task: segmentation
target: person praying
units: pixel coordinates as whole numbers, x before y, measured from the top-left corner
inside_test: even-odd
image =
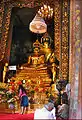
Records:
[[[44,107],[40,109],[36,109],[35,113],[34,114],[34,120],[45,119],[49,119],[56,120],[56,118],[55,114],[56,110],[53,103],[49,102],[48,103],[44,105]]]

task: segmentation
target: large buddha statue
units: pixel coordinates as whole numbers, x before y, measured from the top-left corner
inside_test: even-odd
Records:
[[[33,43],[33,50],[34,48],[33,54],[28,57],[28,65],[31,65],[35,67],[38,66],[43,65],[47,65],[45,64],[50,63],[52,69],[53,67],[53,65],[51,64],[55,63],[55,55],[51,48],[51,44],[50,39],[49,37],[43,37],[41,40],[41,44],[38,39]],[[54,74],[54,77],[56,73],[54,72],[55,73],[52,72],[53,70],[50,71]]]
[[[43,64],[48,62],[52,53],[52,51],[49,45],[48,41],[43,41],[45,42],[41,44],[37,39],[33,44],[33,46],[34,50],[33,55],[29,56],[28,60],[28,64],[31,64],[36,66],[37,65]]]
[[[33,55],[29,56],[28,60],[28,64],[36,66],[39,65],[44,64],[45,58],[44,60],[44,55],[42,54],[40,54],[40,45],[41,45],[39,41],[37,39],[36,42],[33,43],[33,46],[34,50]]]

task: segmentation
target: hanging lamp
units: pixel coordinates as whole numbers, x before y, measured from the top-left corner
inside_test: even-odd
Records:
[[[37,14],[36,15],[32,21],[29,26],[30,31],[34,32],[35,33],[41,33],[39,34],[44,33],[47,31],[47,26],[43,18],[41,17]]]

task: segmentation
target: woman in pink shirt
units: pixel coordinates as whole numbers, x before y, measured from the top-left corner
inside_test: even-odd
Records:
[[[28,99],[25,88],[21,85],[19,85],[19,89],[18,89],[20,100],[21,110],[21,114],[24,114],[26,112],[28,105]]]

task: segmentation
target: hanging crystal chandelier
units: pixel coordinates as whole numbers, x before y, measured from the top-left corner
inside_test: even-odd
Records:
[[[52,18],[53,14],[53,8],[52,8],[48,5],[44,5],[38,10],[38,14],[45,19],[48,18]]]
[[[36,15],[32,21],[29,26],[30,31],[34,32],[35,33],[45,33],[47,30],[47,26],[43,18],[41,17],[37,14]]]

